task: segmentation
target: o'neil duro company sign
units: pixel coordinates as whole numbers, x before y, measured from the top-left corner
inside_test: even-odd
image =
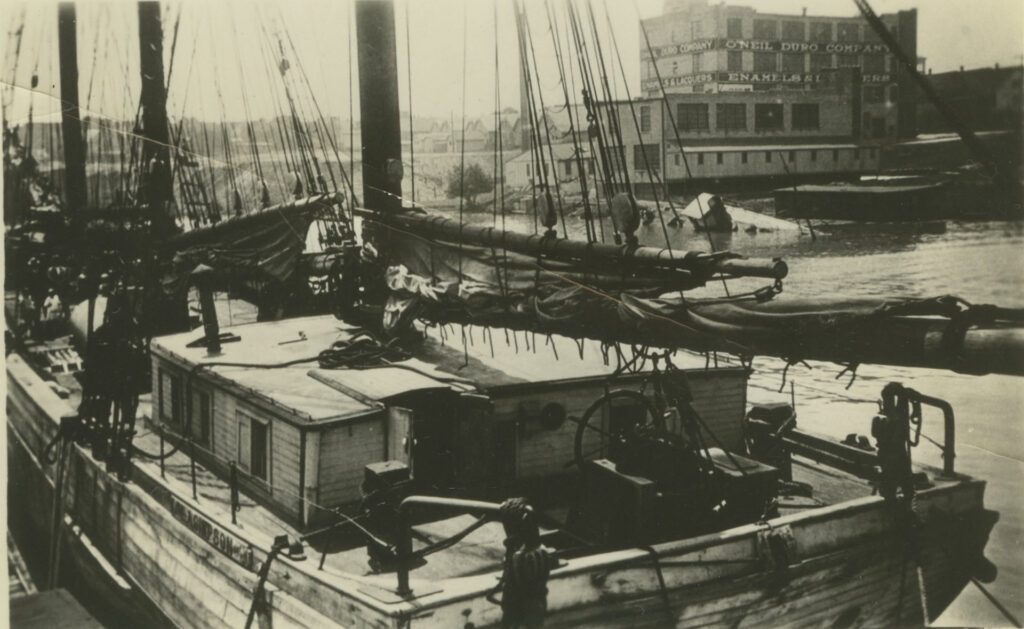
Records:
[[[721,50],[836,54],[874,54],[887,52],[885,45],[880,43],[838,42],[814,42],[740,39],[711,38],[661,46],[653,47],[654,57],[661,58],[713,50]],[[641,50],[641,59],[649,60],[652,56],[648,50]]]

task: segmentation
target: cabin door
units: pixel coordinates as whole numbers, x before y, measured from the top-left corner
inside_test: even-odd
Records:
[[[413,441],[413,412],[406,408],[393,406],[388,408],[388,433],[387,458],[393,460],[400,461],[412,467],[412,463],[410,455]]]

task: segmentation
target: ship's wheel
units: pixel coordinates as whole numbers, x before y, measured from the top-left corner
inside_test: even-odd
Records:
[[[641,392],[621,389],[606,393],[591,404],[584,413],[578,423],[574,441],[574,462],[582,471],[587,461],[601,458],[614,459],[627,445],[641,435],[649,435],[663,430],[661,415],[652,401]],[[628,419],[620,422],[608,421],[604,428],[596,424],[601,420],[597,410],[606,408],[610,410],[615,400],[628,400],[644,411],[643,417]],[[585,448],[586,436],[588,432],[594,432],[601,436],[600,446]],[[612,417],[609,412],[606,417]]]

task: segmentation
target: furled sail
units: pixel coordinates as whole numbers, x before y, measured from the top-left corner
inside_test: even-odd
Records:
[[[792,361],[812,359],[849,364],[870,363],[954,369],[961,372],[1024,374],[1024,312],[987,306],[974,306],[950,296],[928,299],[859,299],[773,300],[779,283],[750,294],[716,299],[691,299],[681,293],[719,277],[751,276],[782,280],[787,270],[780,260],[751,260],[722,252],[711,254],[611,245],[460,225],[449,219],[407,213],[364,220],[365,232],[386,255],[389,296],[384,315],[385,328],[394,331],[415,318],[433,322],[484,325],[652,347],[731,352],[740,356],[771,355]]]

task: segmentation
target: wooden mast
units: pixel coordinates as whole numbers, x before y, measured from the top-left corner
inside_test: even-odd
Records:
[[[363,201],[366,207],[376,211],[401,211],[401,187],[402,173],[397,64],[396,56],[394,10],[392,0],[357,0],[355,7],[358,55],[362,157]]]
[[[166,91],[164,83],[163,36],[159,1],[143,0],[138,3],[141,83],[140,100],[140,127],[137,131],[141,136],[141,184],[138,199],[148,211],[155,232],[161,238],[168,238],[179,232],[174,216],[169,124],[166,109]],[[190,329],[187,294],[171,296],[164,295],[159,287],[149,286],[149,297],[144,300],[146,327],[154,334],[166,334]]]
[[[85,147],[79,108],[76,21],[76,6],[70,2],[61,2],[58,8],[58,35],[62,116],[62,134],[64,146],[65,173],[64,180],[64,198],[67,208],[74,213],[80,212],[87,202]]]
[[[159,2],[152,0],[138,2],[141,83],[141,132],[142,140],[141,155],[142,161],[141,168],[142,182],[139,199],[154,213],[154,221],[163,223],[162,227],[173,231],[174,225],[171,203],[173,195],[170,156],[170,142],[169,127],[166,109],[166,91],[164,83],[162,28]]]

